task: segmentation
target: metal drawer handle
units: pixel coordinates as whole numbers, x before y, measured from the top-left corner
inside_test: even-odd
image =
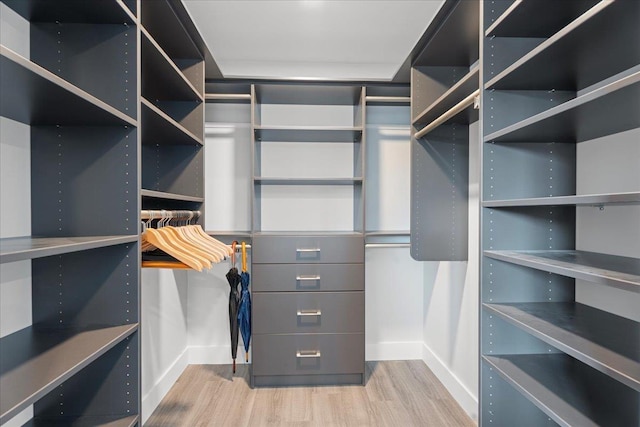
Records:
[[[314,351],[297,351],[296,356],[298,358],[320,358],[322,353],[318,350]]]
[[[321,252],[321,249],[319,248],[310,248],[306,249],[296,249],[296,252],[299,253],[310,253],[314,252],[317,253]]]
[[[300,276],[296,276],[296,280],[299,281],[318,281],[321,279],[320,275],[311,276],[307,276],[299,275]]]
[[[297,316],[318,316],[318,317],[322,315],[321,310],[300,310],[298,311],[297,312]]]

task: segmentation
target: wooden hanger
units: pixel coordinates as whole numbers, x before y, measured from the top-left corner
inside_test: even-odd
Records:
[[[207,266],[201,260],[184,251],[183,249],[172,244],[166,241],[162,233],[157,230],[149,227],[143,234],[144,239],[159,249],[160,249],[197,271],[201,271]]]

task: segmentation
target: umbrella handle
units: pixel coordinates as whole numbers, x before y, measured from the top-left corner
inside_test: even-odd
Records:
[[[231,257],[232,267],[235,267],[236,263],[236,246],[238,242],[234,240],[232,243],[232,253]]]
[[[243,241],[241,245],[242,249],[242,270],[243,272],[247,272],[247,256],[246,243]]]

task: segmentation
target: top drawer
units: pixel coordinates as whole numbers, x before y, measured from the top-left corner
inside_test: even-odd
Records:
[[[364,263],[364,239],[362,235],[330,236],[289,235],[285,236],[275,235],[254,235],[252,242],[252,263],[332,263],[336,264],[343,263]]]

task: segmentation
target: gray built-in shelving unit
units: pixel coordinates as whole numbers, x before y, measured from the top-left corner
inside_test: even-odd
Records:
[[[0,423],[4,423],[32,405],[34,416],[28,425],[96,425],[131,426],[138,422],[140,403],[139,376],[139,269],[137,175],[139,130],[138,113],[138,31],[136,2],[108,1],[95,2],[15,0],[2,0],[3,6],[19,17],[22,40],[30,40],[28,47],[19,53],[10,46],[0,46],[0,116],[30,127],[31,188],[24,197],[30,197],[31,236],[0,239],[0,261],[5,269],[12,263],[29,262],[31,271],[31,325],[0,338]],[[3,216],[13,207],[2,206]]]
[[[637,233],[639,221],[630,211],[639,205],[638,188],[625,187],[619,191],[591,193],[580,180],[580,170],[595,167],[585,163],[584,146],[597,144],[605,163],[607,150],[615,150],[628,133],[640,126],[640,1],[542,1],[483,1],[481,78],[482,86],[482,174],[480,360],[480,425],[640,426],[640,322],[582,303],[578,297],[581,286],[599,286],[605,292],[640,292],[640,259],[624,255],[624,244],[612,245],[616,253],[603,253],[580,249],[590,234],[601,232],[579,221],[601,211],[600,228],[626,227],[629,233]],[[638,163],[601,165],[609,174],[621,176],[637,173]],[[611,208],[620,213],[618,218],[604,216]],[[600,181],[610,178],[601,172]]]
[[[478,121],[477,98],[479,94],[479,15],[480,2],[463,0],[445,2],[427,32],[425,45],[412,60],[411,83],[411,172],[411,254],[414,259],[424,261],[459,261],[468,259],[468,187],[470,124]]]

